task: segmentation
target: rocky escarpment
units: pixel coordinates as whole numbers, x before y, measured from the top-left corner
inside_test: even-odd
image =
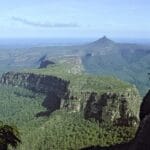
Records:
[[[140,124],[135,137],[133,140],[128,143],[124,143],[108,147],[93,146],[93,147],[84,148],[81,150],[150,150],[150,141],[149,143],[150,135],[150,91],[149,91],[146,96],[145,96],[141,105],[140,114]]]
[[[108,89],[110,92],[103,91],[103,92],[98,91],[92,92],[87,91],[89,88],[86,89],[87,85],[83,88],[81,88],[81,91],[77,91],[71,89],[69,81],[67,81],[57,77],[48,75],[42,75],[30,73],[19,73],[9,72],[4,74],[3,74],[0,80],[0,83],[4,85],[20,86],[31,90],[37,92],[44,93],[47,95],[42,104],[43,106],[47,108],[48,112],[41,112],[36,116],[48,115],[57,109],[63,108],[73,112],[84,112],[84,117],[87,119],[95,118],[94,119],[100,122],[110,122],[121,125],[133,125],[137,124],[138,120],[138,115],[140,103],[140,97],[138,92],[136,88],[131,86],[131,87],[126,88],[122,91],[115,91]],[[99,87],[102,84],[98,84],[99,86],[96,88],[102,88],[106,82],[102,82],[103,86]],[[96,84],[101,81],[97,80],[96,79],[96,83],[91,83]],[[83,81],[81,80],[79,84]],[[122,83],[119,82],[118,85]]]
[[[90,120],[90,119],[94,119],[97,121],[101,122],[112,123],[116,125],[133,126],[137,125],[139,122],[139,111],[141,100],[141,98],[139,94],[137,88],[133,87],[121,92],[105,92],[101,93],[93,92],[81,92],[81,95],[72,95],[72,93],[70,93],[68,99],[70,100],[65,101],[62,103],[62,107],[68,109],[66,110],[75,111],[79,111],[83,112],[84,116],[84,118]]]
[[[52,92],[52,93],[56,93],[59,97],[64,97],[67,92],[68,92],[68,88],[69,82],[64,80],[60,78],[54,77],[56,76],[39,75],[31,73],[22,73],[8,72],[4,74],[3,74],[0,80],[0,83],[4,85],[7,85],[18,86],[26,88],[35,92],[46,93],[46,94]]]
[[[133,90],[130,89],[125,91],[126,92],[121,92],[117,93],[109,92],[102,94],[92,93],[87,101],[87,104],[84,110],[85,119],[86,118],[95,118],[95,119],[100,121],[100,122],[104,121],[105,122],[113,122],[114,124],[121,125],[132,126],[137,124],[138,122],[138,112],[140,105],[140,97],[136,88],[131,89]]]
[[[0,80],[0,84],[5,85],[17,86],[21,87],[26,88],[35,92],[43,93],[46,94],[46,98],[44,99],[42,105],[48,110],[45,112],[41,112],[36,115],[39,116],[46,116],[57,109],[60,109],[62,99],[63,99],[67,98],[68,92],[68,88],[69,82],[59,78],[52,76],[40,75],[29,73],[21,73],[9,72],[4,74],[3,74]]]

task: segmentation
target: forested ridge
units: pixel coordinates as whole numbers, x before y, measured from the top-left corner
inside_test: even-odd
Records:
[[[93,145],[100,145],[105,146],[126,141],[128,141],[133,138],[135,133],[136,129],[135,127],[117,127],[113,125],[103,124],[98,123],[94,120],[85,120],[82,113],[69,112],[65,110],[58,110],[53,113],[48,117],[36,117],[37,112],[45,111],[45,108],[41,104],[46,95],[40,94],[24,88],[19,87],[7,86],[0,86],[0,103],[1,101],[0,109],[1,113],[0,114],[1,121],[11,126],[17,126],[18,131],[19,131],[22,143],[17,147],[20,150],[25,150],[29,149],[36,150],[40,149],[44,150],[49,149],[57,150],[64,149],[77,149],[88,146]]]

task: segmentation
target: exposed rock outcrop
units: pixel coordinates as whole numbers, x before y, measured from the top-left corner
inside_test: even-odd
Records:
[[[140,97],[137,90],[133,88],[132,90],[129,90],[125,92],[120,93],[116,93],[110,92],[102,94],[92,93],[88,99],[87,102],[86,106],[84,110],[84,114],[85,118],[94,118],[99,121],[102,122],[102,121],[107,122],[112,122],[115,124],[119,125],[132,126],[137,124],[138,122],[138,115],[140,104]]]
[[[56,93],[59,97],[64,97],[67,92],[68,92],[68,88],[69,82],[57,77],[53,76],[41,75],[30,73],[22,73],[8,72],[4,74],[3,74],[0,80],[0,83],[6,85],[18,86],[26,88],[35,92],[46,93],[46,94],[50,92]]]
[[[108,147],[93,146],[93,147],[84,148],[81,150],[150,150],[150,141],[149,143],[150,135],[150,90],[147,95],[144,98],[141,106],[140,115],[140,124],[135,137],[133,140],[128,143],[124,143]]]
[[[43,106],[47,108],[48,112],[41,112],[37,114],[37,116],[48,115],[57,109],[61,108],[66,109],[73,112],[80,111],[84,112],[84,117],[87,119],[95,118],[94,119],[100,122],[108,122],[108,121],[116,124],[123,125],[132,126],[138,122],[138,115],[140,103],[140,97],[136,88],[134,87],[130,87],[126,89],[121,92],[94,92],[89,92],[83,89],[83,91],[78,91],[77,93],[71,90],[69,86],[69,81],[67,81],[57,77],[45,75],[41,75],[30,73],[19,73],[10,72],[3,74],[0,80],[0,84],[16,86],[20,86],[26,88],[35,92],[45,93],[47,95],[42,104]]]
[[[5,85],[17,86],[26,88],[35,92],[43,93],[46,94],[46,97],[43,102],[42,105],[47,108],[47,111],[38,113],[36,116],[46,116],[51,115],[49,114],[57,109],[60,109],[61,105],[61,100],[67,98],[68,94],[68,88],[69,82],[59,78],[52,76],[40,75],[29,73],[21,73],[9,72],[4,74],[3,74],[0,80],[0,84]]]

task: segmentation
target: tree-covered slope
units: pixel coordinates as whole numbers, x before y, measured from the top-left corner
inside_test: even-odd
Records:
[[[134,119],[138,122],[138,116],[140,101],[140,97],[138,91],[135,86],[111,76],[105,76],[105,71],[103,76],[95,75],[90,75],[86,73],[87,69],[81,60],[81,57],[67,56],[65,57],[58,57],[54,59],[58,62],[50,65],[46,68],[38,69],[27,69],[19,73],[8,73],[10,78],[6,78],[6,83],[14,83],[1,86],[0,91],[0,101],[2,105],[0,107],[1,120],[9,124],[14,124],[18,126],[21,134],[22,144],[18,149],[24,150],[29,149],[35,150],[40,149],[45,150],[50,148],[55,150],[62,149],[79,149],[79,148],[98,144],[104,146],[127,141],[133,137],[137,126],[129,126],[130,124],[125,124],[127,120]],[[24,86],[20,87],[19,85],[25,85],[26,81],[31,74],[33,81],[38,81],[38,83],[34,83],[37,89],[42,77],[50,78],[47,76],[55,76],[64,80],[69,82],[68,91],[68,97],[62,98],[60,107],[61,109],[49,114],[47,117],[36,117],[36,114],[43,111],[47,111],[42,104],[46,96],[41,93],[36,93],[32,88],[34,89],[34,87],[28,89]],[[117,59],[120,59],[121,54],[118,54],[118,49],[114,52],[117,53],[115,64],[119,66]],[[115,126],[116,120],[128,126]],[[48,100],[54,100],[53,94],[50,94]],[[114,53],[111,50],[110,58],[115,57]],[[15,80],[17,82],[7,82],[7,79]],[[88,53],[87,57],[94,57],[93,54]],[[112,43],[110,45],[115,47],[114,42],[108,41]],[[107,49],[107,55],[110,51],[109,46]],[[144,56],[140,59],[144,58],[148,60],[148,57]],[[127,63],[123,60],[119,60],[125,64]],[[82,59],[84,56],[84,49],[82,55]],[[108,65],[104,64],[104,69]],[[92,69],[97,69],[94,65]],[[96,52],[100,49],[95,48]],[[105,47],[107,43],[102,45]],[[37,80],[33,80],[35,76]],[[108,126],[107,120],[109,120],[109,124]],[[99,61],[99,56],[96,60]],[[104,57],[102,61],[105,61]],[[111,70],[111,62],[110,64],[110,68]],[[112,63],[114,63],[113,59]],[[24,79],[24,81],[20,81]]]
[[[135,132],[136,128],[134,127],[116,127],[109,124],[99,124],[98,122],[85,120],[82,114],[78,112],[74,113],[75,112],[69,112],[65,110],[60,110],[55,112],[48,117],[43,117],[37,118],[36,115],[39,111],[44,111],[45,109],[41,104],[45,96],[31,91],[23,88],[8,86],[2,86],[0,89],[0,104],[1,102],[0,111],[0,117],[3,122],[8,124],[12,126],[17,126],[20,133],[22,143],[19,145],[18,150],[25,150],[29,149],[36,150],[40,149],[43,150],[51,149],[55,150],[64,149],[68,150],[71,149],[75,150],[84,147],[92,145],[109,145],[122,142],[123,141],[127,141],[134,137]]]
[[[149,46],[134,44],[126,44],[113,42],[106,38],[103,38],[93,43],[95,45],[89,45],[91,46],[84,49],[85,54],[82,57],[83,66],[88,73],[100,75],[112,75],[136,85],[137,87],[140,91],[141,95],[144,95],[148,89],[150,85],[147,79],[147,74],[150,70],[149,66],[150,64],[149,59],[150,61],[150,48]],[[103,44],[101,43],[105,43],[105,45]]]
[[[26,134],[24,138],[22,140],[24,141],[22,146],[21,144],[19,149],[24,150],[28,149],[37,150],[39,149],[44,150],[52,149],[53,150],[77,150],[84,147],[92,145],[99,145],[106,146],[121,142],[128,141],[133,138],[136,130],[136,128],[130,127],[117,127],[110,125],[100,124],[97,122],[93,121],[93,122],[82,119],[84,118],[78,113],[70,113],[63,111],[58,111],[51,115],[51,116],[47,122],[46,122],[41,126],[37,128],[32,132],[30,134]]]

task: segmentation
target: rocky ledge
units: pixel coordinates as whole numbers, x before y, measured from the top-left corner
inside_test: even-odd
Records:
[[[44,99],[42,105],[47,108],[48,112],[40,113],[39,116],[42,115],[48,114],[48,116],[51,112],[61,108],[66,109],[69,111],[76,112],[76,111],[83,112],[84,114],[85,119],[94,119],[100,122],[109,122],[114,123],[120,125],[132,126],[138,123],[139,118],[138,116],[140,104],[140,97],[138,91],[134,86],[128,88],[121,92],[105,92],[101,93],[95,92],[89,92],[84,90],[79,92],[81,93],[76,94],[70,91],[69,85],[70,82],[54,76],[46,75],[41,75],[30,73],[22,73],[8,72],[4,74],[3,74],[1,78],[0,79],[0,84],[5,85],[18,86],[26,88],[35,92],[39,92],[44,93],[48,96]]]
[[[133,140],[128,143],[123,143],[115,145],[108,147],[93,146],[86,148],[81,149],[84,150],[150,150],[150,141],[149,143],[150,135],[150,91],[149,91],[146,96],[145,96],[141,105],[140,114],[140,124],[135,137]]]
[[[139,120],[138,118],[140,105],[140,97],[136,88],[134,88],[132,89],[126,90],[125,92],[115,93],[109,92],[101,94],[93,93],[90,96],[87,101],[86,106],[84,110],[84,114],[85,118],[89,119],[90,118],[94,118],[100,122],[102,122],[104,121],[108,123],[111,121],[113,124],[123,126],[132,126],[137,125],[137,124]]]
[[[42,75],[35,74],[31,73],[22,73],[16,72],[18,73],[12,72],[8,72],[4,74],[3,74],[1,78],[0,79],[0,84],[5,85],[18,86],[26,88],[35,92],[46,93],[46,94],[50,92],[56,93],[59,97],[64,97],[67,92],[68,92],[68,88],[69,82],[62,79],[54,76]]]

